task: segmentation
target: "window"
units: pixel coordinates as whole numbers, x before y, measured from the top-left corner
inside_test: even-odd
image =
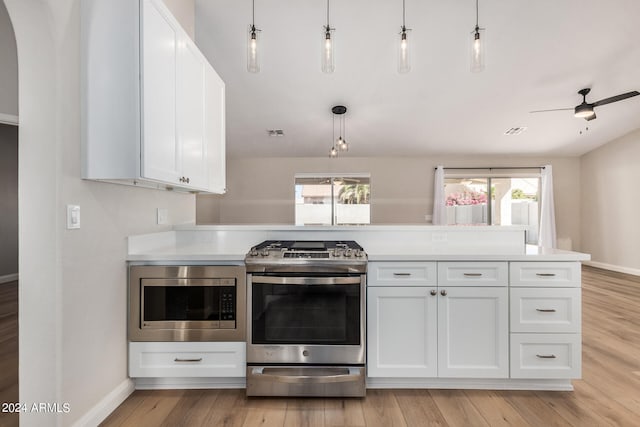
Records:
[[[300,174],[295,176],[295,225],[337,225],[370,224],[370,175],[314,175]]]
[[[539,173],[530,175],[522,174],[508,176],[502,175],[487,175],[483,176],[473,175],[445,174],[445,192],[447,216],[447,224],[523,225],[527,227],[527,243],[537,245],[539,221],[540,177]]]

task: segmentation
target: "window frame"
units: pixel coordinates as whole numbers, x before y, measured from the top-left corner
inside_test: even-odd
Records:
[[[294,224],[299,227],[312,226],[315,225],[295,224],[297,204],[296,201],[296,188],[298,179],[330,179],[331,197],[331,224],[324,224],[321,226],[342,226],[347,224],[336,224],[336,196],[334,193],[334,180],[340,178],[354,178],[367,179],[369,187],[369,222],[366,224],[358,224],[361,225],[371,225],[371,190],[372,186],[370,173],[337,173],[332,172],[328,173],[295,173],[293,181],[294,181],[293,189],[294,195]]]

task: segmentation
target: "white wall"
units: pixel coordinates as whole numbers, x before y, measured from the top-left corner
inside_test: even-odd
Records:
[[[163,0],[164,3],[176,18],[191,39],[195,41],[195,0]]]
[[[18,116],[18,79],[17,56],[15,37],[12,25],[4,3],[0,1],[0,116],[4,114],[14,116]]]
[[[571,158],[447,156],[436,157],[358,158],[343,157],[338,159],[316,158],[227,158],[227,185],[228,193],[222,196],[197,196],[197,223],[244,224],[249,223],[294,224],[294,174],[299,173],[371,173],[371,223],[376,224],[399,224],[426,223],[425,216],[432,214],[433,181],[434,167],[440,163],[448,167],[481,166],[539,166],[549,163],[553,164],[558,237],[571,240],[574,249],[580,248],[580,160],[576,157]]]
[[[71,425],[83,416],[102,399],[127,380],[126,315],[126,239],[128,235],[170,229],[155,225],[156,207],[168,208],[171,223],[192,222],[195,218],[194,196],[80,180],[79,0],[5,0],[15,30],[18,50],[20,104],[19,152],[20,330],[20,402],[70,403],[71,411],[67,414],[45,413],[21,414],[21,427]],[[82,229],[65,230],[65,208],[67,204],[80,204]]]
[[[592,261],[603,264],[603,266],[640,275],[640,227],[639,223],[640,213],[640,129],[581,156],[581,175],[582,249],[592,254]]]

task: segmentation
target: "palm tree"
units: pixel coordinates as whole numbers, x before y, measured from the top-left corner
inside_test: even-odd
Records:
[[[370,188],[368,184],[348,184],[341,187],[338,194],[339,203],[346,204],[368,204],[370,196]]]

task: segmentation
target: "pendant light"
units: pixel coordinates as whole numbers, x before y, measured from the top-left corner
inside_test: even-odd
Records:
[[[329,18],[329,0],[327,0],[327,22],[326,26],[323,26],[322,43],[322,49],[321,66],[322,72],[327,73],[333,73],[335,69],[334,55],[335,41],[332,33],[336,30],[330,27]]]
[[[410,46],[407,39],[407,32],[411,29],[407,29],[405,25],[405,0],[403,0],[403,17],[401,30],[400,35],[400,40],[398,54],[398,73],[407,73],[411,70],[410,59]]]
[[[348,151],[349,147],[345,137],[345,114],[347,110],[346,106],[338,105],[333,107],[332,106],[333,120],[333,130],[332,147],[329,153],[330,158],[336,158],[340,151]],[[336,140],[335,124],[336,116],[339,116],[339,136]]]
[[[258,34],[261,30],[257,29],[255,26],[255,0],[252,0],[252,23],[249,27],[248,35],[247,54],[247,70],[252,73],[257,73],[260,71],[259,54],[259,45]]]
[[[479,11],[478,0],[476,0],[476,24],[474,30],[471,34],[472,34],[471,52],[471,72],[480,72],[484,70],[485,66],[485,42],[483,38],[481,38],[481,31],[485,31],[485,29],[479,27]]]

